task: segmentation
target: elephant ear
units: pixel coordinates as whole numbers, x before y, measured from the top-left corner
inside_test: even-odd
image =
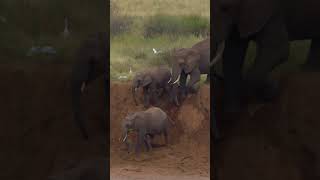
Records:
[[[189,53],[188,54],[188,55],[185,60],[186,64],[185,71],[186,73],[190,73],[193,69],[197,68],[197,67],[199,63],[200,58],[200,54],[196,50],[190,49]]]
[[[152,82],[152,79],[150,75],[146,75],[143,80],[142,82],[142,86],[144,87],[148,85]]]
[[[238,14],[238,30],[240,34],[241,37],[247,37],[259,31],[260,31],[270,18],[276,11],[277,4],[276,4],[275,0],[243,0],[241,4],[238,6],[240,6]]]

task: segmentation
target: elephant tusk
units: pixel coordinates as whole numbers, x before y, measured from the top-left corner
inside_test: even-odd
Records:
[[[223,52],[225,47],[225,41],[223,41],[223,42],[219,44],[218,48],[217,53],[214,59],[211,61],[210,66],[215,64],[222,59]]]
[[[168,82],[169,83],[170,83],[172,79],[171,76]]]
[[[123,142],[125,142],[127,138],[128,134],[127,136],[127,132],[124,138],[123,137]]]
[[[81,86],[81,92],[83,93],[85,89],[86,85],[86,83],[84,81]]]
[[[175,84],[180,80],[180,76],[182,75],[179,75],[176,81],[171,84]]]

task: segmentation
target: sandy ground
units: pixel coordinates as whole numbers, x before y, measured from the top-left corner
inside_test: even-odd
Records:
[[[169,115],[176,125],[170,127],[169,134],[169,146],[160,146],[164,144],[164,137],[156,137],[153,143],[157,145],[152,152],[144,152],[140,157],[136,157],[135,154],[128,154],[119,141],[121,133],[120,126],[121,121],[128,113],[144,109],[142,105],[135,106],[131,94],[130,83],[111,83],[111,134],[110,138],[111,144],[110,169],[111,179],[163,179],[209,179],[210,163],[210,137],[209,116],[210,106],[209,85],[203,85],[198,93],[190,97],[184,101],[182,106],[178,108],[172,105],[164,97],[159,106]]]

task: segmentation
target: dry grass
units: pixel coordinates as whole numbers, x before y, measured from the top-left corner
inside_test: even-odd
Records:
[[[210,16],[210,0],[129,0],[116,0],[117,3],[123,14],[131,16],[150,16],[155,15],[160,13],[163,14],[179,16],[190,15],[196,15],[208,17]]]

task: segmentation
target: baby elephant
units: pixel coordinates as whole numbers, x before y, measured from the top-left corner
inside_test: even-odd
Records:
[[[163,66],[159,66],[161,67],[153,67],[137,73],[134,78],[132,82],[132,94],[136,105],[138,104],[137,103],[135,95],[138,88],[142,87],[143,89],[144,101],[144,106],[148,108],[150,104],[150,100],[153,99],[157,104],[158,100],[158,96],[162,94],[164,91],[169,90],[167,87],[168,86],[168,82],[171,78],[171,74],[169,69]]]
[[[122,123],[123,133],[123,142],[127,143],[127,148],[128,146],[128,135],[132,132],[137,134],[136,145],[135,149],[137,154],[139,153],[139,148],[142,147],[142,144],[146,145],[146,146],[148,150],[152,150],[151,141],[151,137],[152,139],[154,135],[159,135],[163,134],[165,139],[165,143],[168,144],[168,130],[169,120],[174,126],[174,124],[164,111],[157,107],[151,107],[144,111],[140,111],[138,112],[132,113],[126,116]],[[129,150],[131,149],[130,147]]]

